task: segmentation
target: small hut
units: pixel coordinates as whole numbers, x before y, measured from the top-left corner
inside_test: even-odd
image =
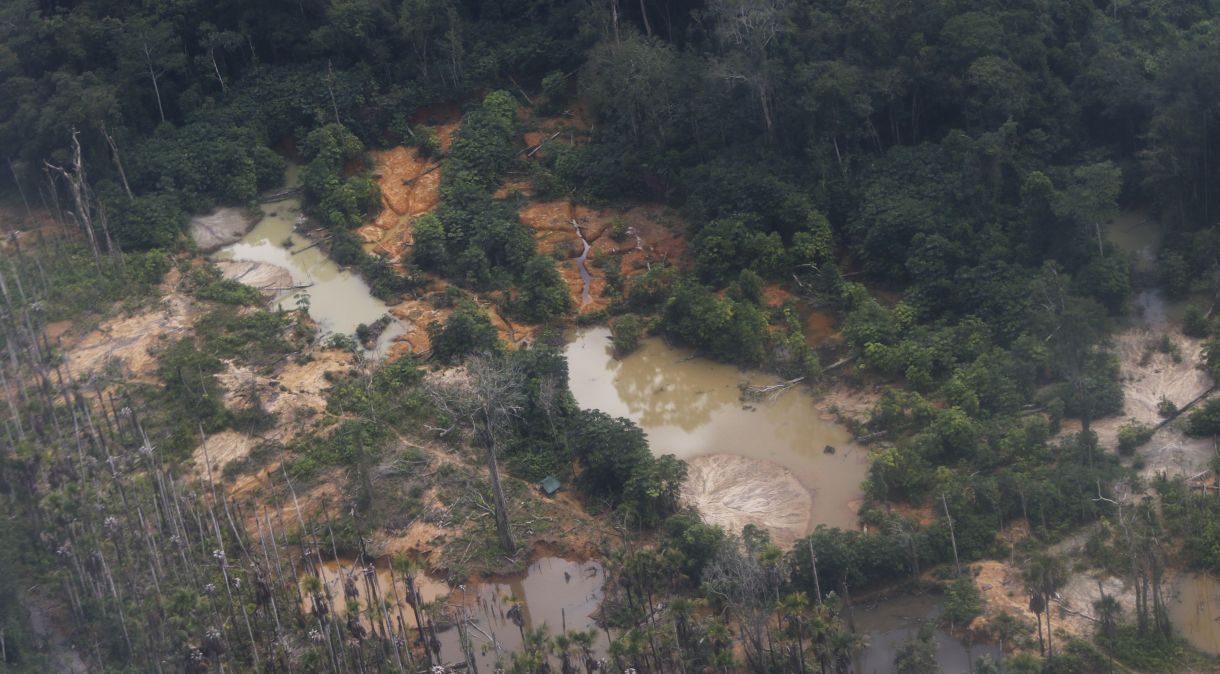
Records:
[[[538,487],[543,494],[549,497],[554,495],[561,487],[561,482],[554,476],[548,476],[538,483]]]

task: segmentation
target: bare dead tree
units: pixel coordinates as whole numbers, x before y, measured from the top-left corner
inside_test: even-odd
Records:
[[[60,175],[67,184],[75,206],[74,215],[81,227],[86,231],[95,262],[100,274],[100,254],[99,247],[93,224],[92,207],[89,201],[89,190],[83,162],[78,130],[73,129],[71,134],[72,148],[72,163],[70,171],[44,160],[46,168]]]
[[[453,382],[431,386],[430,392],[438,407],[453,418],[462,420],[483,445],[494,498],[494,512],[499,540],[504,552],[511,556],[516,552],[516,543],[511,530],[507,507],[499,475],[497,458],[502,442],[510,430],[512,420],[520,414],[526,402],[526,393],[523,388],[525,377],[521,367],[508,358],[486,355],[469,358],[465,368],[465,376]]]

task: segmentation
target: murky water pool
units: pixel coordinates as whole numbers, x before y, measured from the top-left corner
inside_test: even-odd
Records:
[[[297,233],[294,228],[300,216],[300,200],[294,197],[261,205],[263,217],[241,240],[216,252],[213,259],[270,264],[288,270],[295,288],[283,291],[271,301],[273,305],[292,310],[307,302],[309,314],[324,333],[352,334],[360,324],[370,325],[388,313],[387,305],[371,295],[369,287],[357,274],[342,269],[313,241]],[[374,352],[383,352],[394,339],[403,332],[403,326],[394,319],[379,338]]]
[[[935,623],[941,611],[941,603],[938,598],[924,595],[903,595],[869,606],[857,606],[854,615],[857,631],[866,638],[867,646],[859,652],[854,662],[854,671],[858,674],[887,674],[894,671],[894,657],[905,641],[915,635],[923,623]],[[944,674],[963,674],[973,671],[972,663],[985,654],[998,663],[1002,661],[1002,654],[998,646],[987,644],[969,644],[938,628],[934,634],[937,660]]]
[[[431,620],[439,646],[439,662],[452,663],[464,661],[456,623],[468,617],[471,625],[469,632],[480,672],[495,672],[497,657],[508,665],[510,653],[522,651],[522,633],[543,627],[550,636],[592,629],[597,632],[591,641],[592,652],[597,658],[605,655],[608,643],[604,632],[597,629],[591,616],[601,603],[604,572],[600,564],[593,562],[576,562],[554,557],[544,557],[534,562],[522,576],[469,584],[453,588],[422,573],[415,576],[415,583],[422,603],[421,610],[426,626]],[[376,564],[376,589],[389,604],[392,625],[396,626],[399,617],[412,632],[411,641],[418,638],[418,629],[412,608],[406,603],[407,591],[402,575],[392,573],[384,564]],[[367,604],[367,592],[362,568],[351,560],[323,562],[322,568],[333,611],[339,616],[345,616],[344,580],[351,576],[356,582],[361,595],[357,600],[363,612]],[[520,605],[521,627],[512,620],[511,613],[514,605]],[[365,614],[361,622],[371,628]]]
[[[742,456],[780,466],[790,471],[813,496],[810,528],[819,524],[855,529],[856,512],[868,466],[866,450],[854,444],[845,427],[821,417],[806,389],[796,387],[771,400],[742,402],[739,384],[775,384],[775,377],[694,357],[690,350],[670,347],[658,338],[644,339],[638,351],[620,360],[611,354],[608,328],[594,328],[580,331],[564,351],[568,359],[570,387],[579,405],[634,420],[647,434],[654,454],[670,453],[684,459],[722,454]]]

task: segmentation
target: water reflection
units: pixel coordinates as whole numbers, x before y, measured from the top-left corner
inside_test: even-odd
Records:
[[[604,631],[598,630],[592,616],[597,611],[603,595],[604,571],[597,562],[577,562],[545,556],[534,562],[523,575],[500,580],[466,584],[453,588],[424,574],[415,575],[415,584],[421,600],[421,611],[426,628],[430,622],[439,648],[438,660],[447,663],[463,662],[464,657],[456,624],[469,617],[471,626],[469,633],[480,672],[494,672],[498,658],[507,665],[510,653],[522,651],[522,632],[542,628],[551,636],[582,630],[595,630],[592,647],[595,657],[604,657],[609,645]],[[392,574],[385,564],[377,563],[372,574],[351,559],[322,563],[325,591],[332,613],[340,619],[347,615],[344,585],[351,579],[358,590],[362,624],[372,632],[366,610],[369,592],[368,583],[375,583],[377,592],[388,604],[392,627],[400,619],[412,631],[411,640],[416,641],[418,626],[407,598],[406,585],[401,574]],[[519,628],[509,613],[518,604],[523,624]],[[300,578],[302,595],[308,603],[307,575]]]
[[[645,339],[637,351],[620,361],[610,353],[608,329],[596,328],[580,332],[566,349],[572,393],[581,406],[632,419],[646,432],[653,452],[671,453],[683,459],[713,454],[732,454],[771,462],[789,469],[814,496],[812,527],[821,524],[850,528],[857,526],[854,505],[862,497],[861,486],[867,472],[867,452],[853,444],[849,432],[840,425],[820,417],[809,393],[796,387],[774,400],[742,403],[739,385],[751,383],[774,383],[776,378],[695,357],[689,350],[672,348],[659,339]],[[827,446],[835,448],[833,454],[824,451]]]
[[[894,657],[903,643],[917,633],[922,623],[935,623],[941,611],[941,602],[937,598],[924,595],[904,595],[869,606],[855,608],[855,620],[858,631],[865,636],[867,646],[858,653],[854,663],[855,674],[887,674],[894,671]],[[972,662],[984,655],[988,655],[997,663],[1001,662],[1002,654],[998,646],[986,644],[969,644],[938,628],[934,634],[937,662],[945,674],[965,674],[973,671]]]
[[[264,215],[249,233],[238,242],[216,252],[214,259],[270,264],[287,270],[296,289],[284,290],[273,300],[273,304],[284,309],[295,309],[302,303],[308,303],[308,312],[324,333],[352,334],[360,324],[371,325],[387,313],[387,305],[371,295],[369,287],[358,275],[342,269],[314,242],[294,231],[300,215],[300,202],[296,197],[261,205]],[[381,354],[404,329],[399,321],[392,321],[380,338],[374,351]]]

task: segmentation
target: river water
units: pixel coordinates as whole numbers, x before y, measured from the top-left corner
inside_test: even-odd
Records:
[[[323,334],[331,333],[352,334],[360,324],[370,325],[388,314],[387,305],[371,295],[368,285],[356,274],[341,268],[313,241],[296,232],[295,227],[301,215],[299,198],[289,198],[261,205],[263,216],[241,240],[216,252],[213,259],[270,264],[288,270],[294,286],[305,286],[299,289],[283,291],[272,300],[273,305],[286,309],[294,309],[307,301],[309,315],[318,325]],[[393,319],[378,340],[374,353],[383,353],[393,339],[403,333],[403,325]],[[290,172],[288,187],[295,182]]]
[[[760,471],[776,465],[790,472],[812,496],[812,510],[802,535],[819,524],[856,529],[857,510],[868,465],[866,451],[852,443],[847,428],[821,417],[809,392],[796,386],[773,400],[742,402],[740,384],[775,384],[776,378],[695,357],[690,350],[674,348],[655,338],[643,340],[639,350],[620,360],[612,355],[607,328],[581,330],[565,350],[569,364],[569,385],[579,405],[634,420],[646,433],[653,453],[673,455],[688,460],[717,455],[733,455],[755,460]]]

